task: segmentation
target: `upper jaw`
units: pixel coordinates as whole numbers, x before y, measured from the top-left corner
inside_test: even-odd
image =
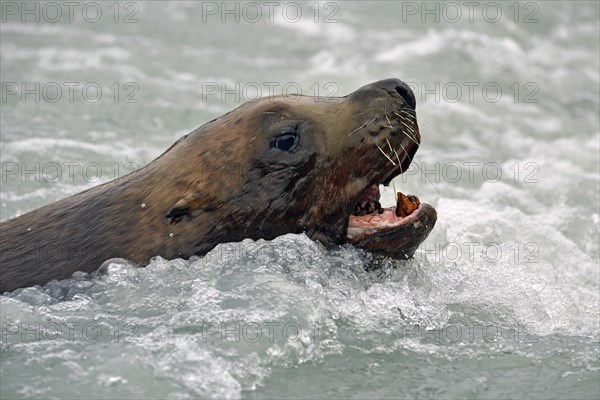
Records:
[[[417,149],[412,146],[407,146],[407,150],[411,156],[404,154],[401,160],[401,165],[394,165],[388,164],[384,165],[380,172],[376,173],[360,191],[352,198],[347,206],[346,215],[350,215],[360,198],[366,190],[374,185],[380,185],[389,186],[390,182],[409,168],[411,161]]]

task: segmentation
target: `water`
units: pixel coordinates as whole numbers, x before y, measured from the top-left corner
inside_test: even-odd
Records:
[[[327,251],[303,235],[288,235],[272,240],[220,245],[205,257],[170,261],[156,258],[143,270],[119,261],[106,266],[107,274],[74,278],[1,296],[1,398],[324,398],[599,398],[599,305],[599,7],[597,2],[541,2],[517,3],[501,3],[502,15],[494,24],[494,8],[475,8],[471,23],[465,6],[457,23],[447,7],[438,24],[431,15],[422,23],[421,2],[320,3],[317,24],[307,2],[298,23],[283,18],[279,6],[271,23],[266,13],[255,23],[203,13],[201,2],[121,2],[116,24],[113,3],[101,3],[103,14],[97,23],[88,22],[77,8],[72,23],[65,16],[54,24],[49,9],[36,24],[30,15],[25,23],[2,7],[1,46],[2,115],[0,120],[2,173],[1,217],[2,221],[144,166],[186,132],[227,111],[259,90],[268,95],[268,82],[277,82],[275,94],[295,82],[305,94],[346,94],[369,82],[393,76],[412,82],[417,90],[417,110],[424,142],[410,171],[394,184],[437,207],[438,223],[413,260],[402,262],[378,259],[348,245]],[[11,92],[10,83],[40,84],[41,97]],[[207,95],[207,83],[225,84],[235,93]],[[83,94],[83,86],[96,82],[103,96],[93,103],[94,88]],[[236,100],[235,82],[247,90]],[[76,82],[71,103],[66,83]],[[384,203],[392,201],[392,189],[383,192]],[[63,89],[55,103],[55,88],[52,81]],[[327,14],[338,23],[324,23]],[[127,16],[139,22],[123,23]]]

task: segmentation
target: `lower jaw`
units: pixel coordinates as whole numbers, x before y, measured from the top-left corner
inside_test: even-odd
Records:
[[[399,259],[406,259],[412,257],[419,246],[427,237],[433,228],[437,219],[437,214],[434,208],[428,204],[422,203],[414,196],[405,196],[399,193],[396,206],[377,210],[366,215],[350,215],[348,223],[348,228],[346,236],[347,241],[355,246],[370,252],[381,254],[388,257]],[[411,198],[412,205],[407,202],[407,198]]]
[[[397,228],[407,224],[417,216],[423,205],[419,205],[416,209],[406,216],[402,217],[396,215],[396,207],[384,208],[382,213],[373,214],[365,216],[357,216],[351,215],[349,219],[347,234],[347,239],[349,240],[358,239],[364,235],[375,234],[379,231]]]

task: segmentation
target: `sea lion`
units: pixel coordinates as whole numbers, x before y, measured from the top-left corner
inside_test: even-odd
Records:
[[[432,229],[436,220],[436,211],[427,204],[413,202],[411,211],[402,216],[396,208],[380,209],[378,184],[386,184],[409,167],[420,141],[415,109],[415,97],[408,85],[397,79],[387,79],[366,85],[342,98],[295,97],[293,101],[284,97],[270,97],[249,102],[185,135],[159,157],[138,171],[6,221],[0,224],[0,293],[69,277],[76,271],[93,272],[107,259],[118,257],[144,264],[157,255],[170,259],[205,254],[220,243],[262,238],[268,240],[287,233],[303,233],[327,246],[349,242],[366,250],[401,259],[410,257]]]

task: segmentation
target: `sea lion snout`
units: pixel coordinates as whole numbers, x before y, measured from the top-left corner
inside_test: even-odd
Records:
[[[413,110],[416,110],[416,98],[413,91],[407,83],[399,79],[393,78],[382,80],[363,86],[352,94],[354,96],[373,95],[380,96],[382,91],[394,97],[398,97],[399,96],[406,105]]]

